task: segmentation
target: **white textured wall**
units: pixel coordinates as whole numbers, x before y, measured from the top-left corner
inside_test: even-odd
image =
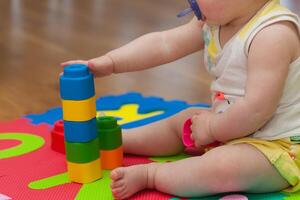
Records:
[[[298,14],[300,17],[300,0],[281,0],[281,3],[286,6],[294,12]]]

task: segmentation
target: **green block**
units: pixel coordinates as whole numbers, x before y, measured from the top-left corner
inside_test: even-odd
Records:
[[[78,163],[88,163],[97,159],[100,157],[99,154],[99,143],[98,138],[95,139],[89,142],[81,143],[73,143],[65,141],[66,147],[66,157],[69,162]]]
[[[103,116],[101,117],[97,117],[97,128],[98,132],[99,144],[100,150],[112,150],[117,148],[121,146],[122,144],[122,138],[121,127],[117,124],[117,120],[113,117],[107,116]]]

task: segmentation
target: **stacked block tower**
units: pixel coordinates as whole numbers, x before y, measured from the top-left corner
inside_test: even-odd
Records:
[[[64,68],[64,72],[60,79],[60,93],[62,101],[62,105],[63,113],[65,142],[68,174],[71,181],[81,183],[87,183],[92,182],[102,177],[101,164],[99,152],[99,142],[96,121],[96,110],[95,93],[93,76],[86,65],[80,64],[73,64]]]

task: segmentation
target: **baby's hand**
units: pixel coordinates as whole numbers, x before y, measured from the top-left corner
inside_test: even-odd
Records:
[[[73,60],[61,63],[62,68],[63,67],[73,64],[83,64],[87,65],[93,74],[97,77],[101,77],[109,75],[113,73],[114,71],[114,64],[112,60],[109,56],[105,55],[100,57],[99,57],[89,60]]]
[[[195,115],[191,118],[192,123],[191,128],[192,133],[191,135],[191,139],[195,141],[195,145],[198,149],[199,148],[202,146],[210,144],[214,142],[216,142],[215,141],[211,134],[210,129],[210,122],[213,116],[213,113],[204,110]]]

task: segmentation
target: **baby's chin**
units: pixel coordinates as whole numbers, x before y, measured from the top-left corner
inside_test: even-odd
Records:
[[[201,21],[209,25],[218,25],[218,23],[214,22],[214,21],[209,19],[204,15],[202,15],[202,20]]]
[[[202,15],[202,19],[201,21],[210,26],[222,26],[227,24],[224,19],[225,18],[218,18],[220,17],[212,18],[208,18],[204,15]]]
[[[204,23],[210,26],[222,26],[226,24],[226,23],[219,21],[207,19],[206,19],[202,21],[204,22]]]
[[[202,22],[204,22],[204,23],[210,26],[218,26],[222,24],[212,21],[208,20],[206,20]]]

